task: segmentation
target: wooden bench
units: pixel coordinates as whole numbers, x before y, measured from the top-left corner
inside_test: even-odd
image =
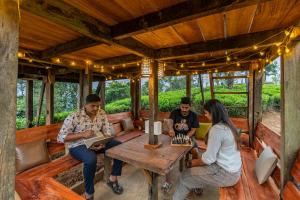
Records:
[[[220,188],[220,199],[223,200],[268,200],[272,199],[273,200],[280,199],[279,193],[280,181],[280,170],[277,164],[276,167],[270,178],[264,183],[260,185],[258,182],[254,171],[256,159],[264,149],[265,143],[272,148],[275,154],[279,157],[279,148],[280,136],[272,131],[266,127],[261,123],[259,123],[256,129],[256,136],[254,145],[256,149],[252,149],[248,147],[242,147],[241,150],[242,164],[243,162],[242,173],[241,178],[235,186],[229,187]]]
[[[300,151],[299,151],[295,162],[292,168],[291,173],[293,179],[292,181],[288,181],[284,188],[283,193],[283,199],[286,200],[300,200]]]
[[[33,168],[16,175],[16,190],[23,200],[30,199],[64,199],[69,200],[83,199],[83,198],[63,185],[57,182],[53,177],[76,166],[81,163],[81,162],[73,158],[69,155],[65,155],[50,162]],[[16,145],[42,140],[47,141],[47,145],[48,151],[51,156],[64,152],[65,149],[64,144],[58,143],[56,139],[62,123],[50,125],[37,127],[20,130],[16,132]],[[121,124],[121,120],[131,116],[131,112],[123,112],[125,113],[120,113],[108,115],[109,122],[112,123],[116,133],[116,139],[122,142],[125,142],[143,134],[143,131],[136,129],[125,133]]]

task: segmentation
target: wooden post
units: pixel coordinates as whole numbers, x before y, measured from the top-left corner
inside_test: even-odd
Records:
[[[28,128],[32,127],[33,115],[33,80],[27,80],[26,83],[26,127]]]
[[[150,65],[152,73],[151,74],[149,78],[149,105],[150,109],[149,114],[149,144],[155,145],[153,144],[158,144],[158,138],[155,134],[154,136],[154,122],[157,121],[158,115],[158,62],[156,61],[152,61]]]
[[[141,88],[139,79],[133,79],[130,81],[130,85],[131,101],[131,109],[133,117],[134,120],[139,119],[139,111],[141,106],[140,105],[140,101],[141,95],[140,97],[141,92]]]
[[[85,104],[85,100],[86,96],[87,96],[92,93],[92,72],[90,68],[88,67],[86,67],[85,73],[83,75],[83,88],[82,95],[83,93],[82,99],[83,97],[83,105],[81,105],[81,107]]]
[[[190,98],[191,100],[191,75],[186,75],[186,96]]]
[[[100,86],[100,90],[99,95],[101,99],[101,107],[104,111],[105,109],[105,80],[100,80],[102,81],[99,81]]]
[[[80,109],[83,107],[84,96],[83,98],[83,82],[84,70],[81,70],[79,76],[79,80],[78,95],[78,100],[77,104],[79,110]]]
[[[253,147],[253,144],[255,136],[255,130],[257,125],[262,119],[262,83],[263,73],[262,64],[258,62],[253,62],[251,65],[249,72],[248,85],[248,113],[249,133],[249,141],[251,146]]]
[[[201,105],[204,106],[205,102],[204,94],[203,87],[203,83],[202,76],[203,75],[199,74],[199,79],[200,91],[202,99]]]
[[[46,125],[53,124],[54,120],[54,91],[55,75],[53,70],[48,70],[48,73],[46,85]]]
[[[17,57],[19,36],[19,21],[18,4],[16,0],[0,0],[0,39],[1,43],[0,48],[0,90],[1,94],[0,103],[0,128],[1,126],[0,134],[1,138],[0,143],[0,199],[14,199],[15,183],[15,142],[16,120],[16,91],[17,85],[18,63]]]
[[[300,109],[299,105],[300,87],[300,43],[299,41],[293,44],[294,46],[289,54],[284,55],[282,60],[281,71],[281,88],[282,86],[281,95],[282,106],[281,108],[282,112],[281,121],[281,161],[281,185],[282,189],[286,182],[291,179],[291,168],[296,158],[297,153],[300,149],[300,136],[299,132],[300,128]]]
[[[213,74],[211,71],[209,74],[210,85],[211,97],[213,100],[215,98],[214,89],[214,87]]]
[[[45,81],[43,81],[41,87],[40,95],[39,98],[39,102],[37,110],[37,114],[36,119],[37,119],[36,126],[39,126],[39,123],[41,111],[42,107],[43,101],[45,90],[46,85]]]

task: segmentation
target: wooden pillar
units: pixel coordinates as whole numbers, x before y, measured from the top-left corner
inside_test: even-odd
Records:
[[[48,70],[48,74],[46,84],[46,125],[53,124],[54,120],[54,91],[55,75],[53,70]]]
[[[82,108],[85,103],[85,100],[86,96],[92,93],[92,71],[87,67],[86,69],[81,71],[80,73],[79,82],[79,91],[78,89],[79,98],[78,107],[79,109]]]
[[[19,33],[19,21],[18,4],[16,0],[0,0],[0,39],[1,43],[0,48],[0,90],[1,94],[0,103],[0,128],[1,126],[0,134],[1,138],[0,143],[0,199],[14,199],[15,183],[15,142],[16,120],[16,95],[18,67],[18,62],[17,58]]]
[[[139,119],[139,111],[141,107],[140,103],[141,95],[141,89],[140,80],[138,79],[133,79],[130,81],[130,85],[131,101],[131,109],[133,117],[133,119]]]
[[[149,78],[149,105],[150,109],[149,114],[149,144],[158,144],[158,140],[157,136],[154,135],[154,122],[157,121],[158,117],[158,63],[157,61],[153,61],[150,65],[152,73],[151,74]]]
[[[99,95],[101,99],[101,107],[104,111],[105,109],[105,87],[106,83],[105,85],[105,80],[101,80],[100,82],[99,80],[100,90]]]
[[[191,75],[186,75],[186,96],[190,98],[191,100]]]
[[[204,106],[205,102],[204,94],[203,87],[203,83],[202,76],[203,75],[199,74],[199,83],[201,96],[202,98],[201,105]]]
[[[300,149],[300,132],[299,134],[300,126],[300,108],[299,104],[300,88],[300,41],[294,43],[290,53],[282,57],[281,74],[281,97],[282,105],[281,109],[282,113],[281,120],[281,183],[284,183],[280,186],[283,187],[288,180],[292,180],[290,174],[292,165],[296,158],[297,153]]]
[[[84,75],[83,73],[83,102],[85,105],[85,100],[86,96],[87,96],[92,93],[92,72],[90,68],[88,68],[85,71]]]
[[[250,146],[254,147],[253,146],[254,139],[255,135],[255,131],[258,121],[259,123],[262,119],[262,103],[261,105],[262,97],[262,84],[263,72],[262,68],[261,63],[257,62],[253,62],[251,65],[249,72],[248,85],[248,114],[249,134],[249,140]]]
[[[210,86],[211,98],[214,99],[215,99],[214,88],[213,74],[211,71],[209,74]]]
[[[26,85],[26,124],[27,128],[28,128],[32,127],[33,115],[33,80],[27,80]]]

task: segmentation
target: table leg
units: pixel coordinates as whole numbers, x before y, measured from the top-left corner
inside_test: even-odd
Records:
[[[151,178],[151,185],[147,186],[149,187],[149,191],[148,200],[158,200],[158,177],[159,175],[153,172],[150,172]]]
[[[113,160],[109,157],[105,155],[104,156],[104,178],[103,176],[104,181],[107,181],[110,175],[111,169],[111,160]]]
[[[184,170],[185,158],[186,157],[184,157],[180,159],[179,164],[179,171],[182,172]]]

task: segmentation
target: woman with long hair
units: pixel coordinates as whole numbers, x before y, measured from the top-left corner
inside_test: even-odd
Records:
[[[173,200],[183,200],[189,193],[192,189],[202,190],[205,186],[220,187],[226,187],[234,185],[238,182],[241,172],[241,167],[242,163],[239,148],[239,138],[237,130],[229,118],[226,108],[217,99],[210,99],[204,106],[205,116],[212,122],[212,126],[208,134],[207,147],[206,151],[203,154],[199,155],[198,164],[199,166],[187,169],[181,176],[173,196]]]

